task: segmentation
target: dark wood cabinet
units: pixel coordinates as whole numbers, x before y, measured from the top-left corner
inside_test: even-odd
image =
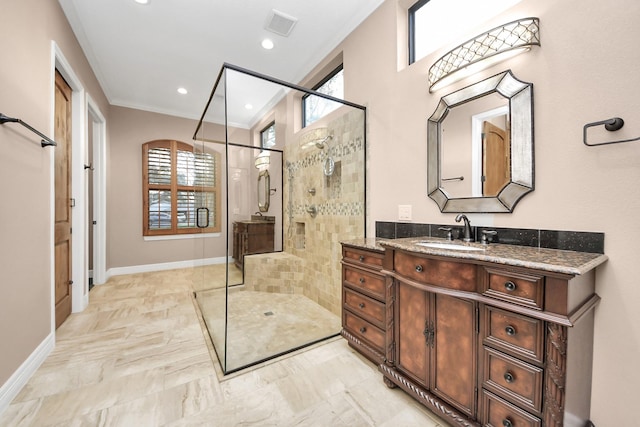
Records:
[[[551,427],[589,425],[594,308],[600,299],[595,293],[595,273],[593,269],[576,275],[497,264],[485,261],[433,255],[391,247],[386,249],[381,273],[385,275],[385,283],[392,297],[386,300],[387,310],[384,362],[379,367],[388,386],[401,388],[452,425],[508,427],[532,426]]]
[[[472,301],[441,294],[427,292],[399,280],[397,284],[395,320],[396,318],[396,366],[423,387],[469,416],[475,415],[476,405],[476,356],[477,304]]]
[[[392,317],[388,314],[387,299],[391,288],[387,287],[386,277],[381,274],[382,262],[384,256],[382,249],[355,247],[343,243],[342,250],[342,335],[353,348],[372,361],[377,364],[383,363],[385,359],[387,321]]]
[[[235,265],[242,270],[245,255],[272,252],[274,251],[275,223],[270,221],[251,221],[237,221],[233,223],[233,256]]]

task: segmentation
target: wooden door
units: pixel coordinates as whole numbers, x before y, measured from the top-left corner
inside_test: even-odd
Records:
[[[510,182],[510,142],[508,133],[504,130],[485,120],[483,127],[483,196],[495,196],[501,191],[504,186]]]
[[[71,266],[71,167],[71,89],[60,74],[56,70],[55,87],[55,140],[58,144],[55,149],[54,159],[55,177],[55,310],[55,321],[57,329],[67,318],[71,312],[72,291]]]
[[[477,365],[476,361],[477,347],[477,332],[478,328],[476,304],[472,301],[441,294],[435,294],[431,296],[435,338],[434,336],[431,360],[431,391],[471,417],[475,417],[476,409],[476,394]]]
[[[415,381],[427,388],[429,387],[429,341],[431,337],[429,333],[430,329],[429,308],[429,294],[417,288],[402,282],[398,282],[396,313],[396,359],[398,368],[411,377]]]

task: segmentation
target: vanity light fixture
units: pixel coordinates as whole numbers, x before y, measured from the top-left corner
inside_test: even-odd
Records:
[[[514,21],[497,27],[477,36],[458,46],[445,54],[430,67],[428,76],[429,86],[429,91],[432,92],[477,72],[525,51],[529,51],[534,44],[540,47],[539,18],[530,17]]]
[[[254,163],[255,167],[260,171],[266,170],[269,168],[270,162],[270,154],[267,150],[262,150],[255,158]]]

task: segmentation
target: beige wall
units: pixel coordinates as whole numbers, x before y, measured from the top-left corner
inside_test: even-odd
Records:
[[[640,3],[635,0],[617,0],[615,6],[598,0],[526,0],[489,22],[467,31],[458,29],[458,43],[494,26],[522,17],[535,16],[540,18],[542,46],[433,94],[428,93],[427,74],[430,64],[454,46],[447,46],[409,67],[404,66],[404,55],[397,47],[405,47],[404,16],[397,0],[388,0],[340,46],[344,58],[346,99],[368,106],[369,177],[368,198],[370,204],[368,234],[373,236],[375,220],[396,221],[398,204],[412,204],[414,222],[453,223],[453,215],[440,213],[435,203],[426,196],[426,121],[433,112],[440,97],[473,82],[510,68],[519,79],[534,83],[536,190],[521,201],[513,214],[472,215],[474,224],[494,224],[498,226],[604,232],[609,261],[597,270],[597,291],[603,300],[596,310],[596,320],[592,417],[597,426],[628,425],[628,411],[636,405],[640,372],[636,367],[640,346],[640,288],[637,284],[637,243],[640,238],[640,142],[591,148],[582,144],[582,126],[587,123],[620,115],[627,123],[622,130],[606,137],[625,138],[640,136],[640,86],[637,75],[640,64],[640,52],[636,47],[640,34],[637,20],[640,15]]]
[[[107,215],[110,245],[107,269],[182,261],[188,261],[204,257],[225,257],[226,235],[223,233],[218,237],[208,237],[204,243],[201,239],[153,240],[145,241],[142,230],[142,143],[159,139],[173,139],[193,144],[192,138],[198,121],[122,107],[111,107],[110,134],[110,161],[112,165],[112,172],[109,177],[109,191]],[[206,129],[207,133],[206,138],[224,141],[224,128],[207,124]],[[212,149],[224,150],[224,145],[216,146],[211,144]],[[223,208],[222,224],[227,224]],[[221,176],[225,187],[225,173],[223,169]],[[225,201],[224,192],[220,200]]]
[[[51,332],[52,307],[51,300],[52,266],[51,172],[53,148],[40,148],[38,137],[21,126],[10,123],[0,126],[0,144],[2,148],[0,159],[0,179],[4,184],[1,191],[0,221],[2,232],[2,242],[0,248],[0,387],[10,377]],[[55,41],[87,91],[108,120],[108,104],[61,10],[57,1],[22,0],[3,2],[0,17],[0,38],[3,42],[0,64],[0,112],[23,120],[47,135],[53,136],[53,81],[51,40]],[[73,189],[74,197],[81,197],[77,190]]]
[[[583,124],[619,115],[627,125],[614,136],[622,138],[640,136],[640,88],[637,77],[640,55],[635,45],[640,35],[635,22],[640,15],[640,4],[635,0],[617,0],[615,7],[598,0],[525,0],[492,21],[466,31],[458,30],[460,42],[492,26],[523,16],[538,16],[541,20],[542,47],[480,73],[477,80],[511,67],[517,77],[534,83],[536,190],[520,202],[513,214],[471,216],[474,223],[510,227],[561,229],[605,232],[609,262],[597,270],[598,292],[603,299],[596,312],[596,327],[592,418],[596,425],[626,425],[628,409],[635,406],[640,373],[634,366],[640,350],[640,288],[636,285],[637,243],[640,233],[640,186],[640,143],[588,148],[581,143]],[[106,102],[56,1],[24,0],[4,3],[0,19],[0,35],[4,41],[0,69],[1,112],[21,118],[49,134],[52,121],[52,86],[50,41],[55,39],[109,122],[108,135],[110,145],[108,203],[108,268],[178,260],[183,255],[171,244],[141,241],[140,143],[150,139],[172,137],[190,141],[195,122],[115,108],[110,115]],[[397,220],[397,204],[412,204],[414,222],[453,223],[453,215],[442,214],[426,195],[426,122],[440,97],[473,81],[469,79],[430,95],[425,82],[429,65],[452,46],[448,46],[409,67],[405,67],[404,8],[389,0],[340,45],[345,67],[346,99],[368,106],[368,234],[373,236],[375,220]],[[0,253],[2,276],[0,291],[0,385],[7,379],[51,331],[50,150],[40,148],[35,137],[12,124],[0,126],[0,142],[4,148],[0,163],[0,178],[6,183],[20,183],[2,188],[5,208],[0,210],[0,224],[4,224]],[[20,201],[18,208],[7,209],[8,201]],[[132,120],[138,113],[149,122]]]

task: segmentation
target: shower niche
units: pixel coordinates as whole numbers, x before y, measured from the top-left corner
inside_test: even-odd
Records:
[[[222,230],[218,235],[203,234],[202,239],[194,239],[195,255],[201,265],[194,267],[194,284],[196,300],[222,372],[228,374],[338,335],[341,329],[341,241],[365,236],[366,224],[365,190],[366,128],[364,107],[225,63],[218,76],[194,135],[196,150],[220,152],[222,176],[220,182]],[[307,128],[301,125],[302,98],[317,97],[324,101],[317,104],[332,107]],[[249,230],[260,230],[260,241],[270,243],[252,251]],[[264,136],[266,128],[272,131],[266,144]]]

